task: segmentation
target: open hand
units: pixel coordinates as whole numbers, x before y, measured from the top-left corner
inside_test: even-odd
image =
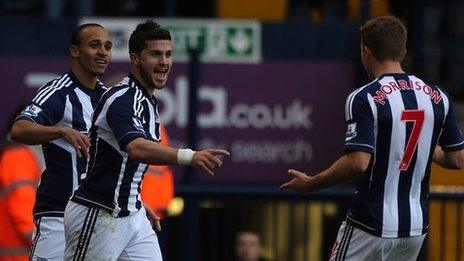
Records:
[[[207,150],[198,151],[194,153],[191,163],[191,165],[198,168],[203,170],[212,176],[214,175],[213,171],[218,168],[222,166],[222,161],[220,158],[223,156],[229,156],[230,154],[228,151],[220,149],[205,149]]]
[[[310,184],[311,179],[313,179],[313,177],[311,177],[304,173],[296,170],[290,169],[289,168],[288,173],[288,174],[292,175],[293,179],[288,182],[281,185],[279,189],[282,190],[292,190],[299,193],[307,193],[311,192],[308,185]]]

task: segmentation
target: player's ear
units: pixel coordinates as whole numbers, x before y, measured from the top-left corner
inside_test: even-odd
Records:
[[[365,45],[362,45],[364,56],[365,54],[365,57],[369,58],[373,57],[373,54],[370,48]]]
[[[70,45],[69,48],[70,54],[72,58],[77,58],[79,55],[79,50],[77,46],[75,45]]]
[[[139,61],[139,58],[137,54],[135,53],[130,53],[130,58],[131,64],[136,65],[138,65]]]
[[[370,51],[368,47],[365,45],[361,45],[362,50],[365,54],[368,50]]]
[[[404,49],[402,53],[402,59],[404,59],[406,57],[407,53],[407,49]]]

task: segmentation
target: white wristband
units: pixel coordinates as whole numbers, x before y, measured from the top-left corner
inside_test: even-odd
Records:
[[[194,151],[190,149],[178,149],[177,157],[177,161],[179,165],[189,166],[191,163],[195,151]]]

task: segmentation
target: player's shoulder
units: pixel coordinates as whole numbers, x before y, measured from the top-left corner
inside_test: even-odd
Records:
[[[443,88],[442,88],[437,84],[427,80],[415,75],[411,74],[409,75],[408,76],[410,81],[412,81],[412,84],[423,86],[428,86],[434,89],[438,89],[442,91],[443,91]]]
[[[134,104],[134,101],[138,101],[142,98],[141,91],[135,86],[133,84],[129,77],[125,77],[117,84],[109,88],[104,94],[102,99],[113,104]]]
[[[53,90],[58,91],[70,86],[75,82],[72,78],[68,73],[65,73],[49,81],[44,84],[39,88],[38,92],[42,92],[48,90],[48,91]]]
[[[379,84],[378,80],[380,79],[376,78],[370,82],[357,88],[350,93],[347,97],[347,102],[348,100],[361,99],[367,99],[367,94],[372,92],[375,88],[377,88]]]
[[[112,96],[116,95],[120,96],[121,92],[125,92],[129,90],[130,86],[127,77],[125,77],[118,83],[108,88],[104,95],[105,98],[108,98]]]
[[[37,92],[35,97],[33,98],[33,102],[37,104],[42,105],[46,102],[50,101],[53,103],[64,103],[65,98],[69,91],[69,87],[75,82],[69,74],[66,73],[54,79],[53,79],[41,86]]]
[[[427,94],[432,93],[430,94],[434,97],[440,97],[440,100],[444,99],[448,101],[448,100],[452,99],[451,98],[447,91],[441,86],[440,85],[430,81],[426,80],[423,79],[414,75],[410,75],[409,77],[412,82],[410,86],[414,86],[416,90],[422,90]]]

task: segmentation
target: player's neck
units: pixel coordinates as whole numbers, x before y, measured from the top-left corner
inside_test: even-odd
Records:
[[[381,63],[376,63],[372,66],[371,75],[373,79],[374,79],[384,74],[401,73],[405,73],[401,66],[401,62],[386,61]]]
[[[150,84],[149,84],[145,81],[141,75],[139,70],[136,70],[132,68],[131,71],[131,73],[137,80],[147,92],[150,96],[150,97],[153,96],[154,90],[155,90],[154,88],[150,88]]]
[[[71,70],[72,72],[83,87],[85,87],[89,89],[94,89],[96,85],[97,79],[96,75],[90,74],[81,67],[81,66],[71,63]]]

